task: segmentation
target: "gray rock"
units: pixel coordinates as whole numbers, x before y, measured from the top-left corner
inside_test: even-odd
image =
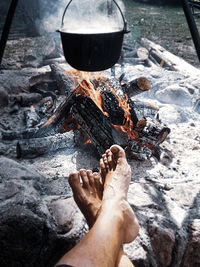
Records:
[[[176,124],[177,123],[182,123],[187,122],[190,117],[186,111],[182,108],[178,106],[174,105],[166,104],[161,107],[159,111],[159,115],[162,122],[167,125],[172,123]]]
[[[164,89],[156,92],[155,97],[162,103],[173,104],[183,106],[191,106],[192,104],[192,100],[191,95],[187,90],[183,88],[178,85],[171,85]]]
[[[188,246],[186,251],[185,258],[183,266],[186,267],[200,266],[200,227],[200,219],[194,219],[189,226],[189,229],[190,233]]]
[[[149,223],[148,228],[151,244],[153,251],[155,255],[156,261],[158,266],[168,266],[171,264],[172,258],[172,253],[175,242],[175,235],[173,231],[171,229],[167,228],[163,228],[153,223]]]
[[[28,169],[24,166],[10,159],[4,157],[0,157],[0,248],[1,252],[0,257],[1,266],[32,266],[30,267],[38,266],[40,267],[53,266],[59,258],[76,243],[82,235],[79,233],[84,233],[84,224],[83,217],[78,210],[72,199],[67,199],[56,196],[51,196],[50,183],[35,170],[29,167]]]

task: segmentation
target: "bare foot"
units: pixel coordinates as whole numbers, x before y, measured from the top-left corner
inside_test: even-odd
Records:
[[[110,149],[108,149],[104,155],[102,157],[100,161],[101,173],[104,185],[104,198],[109,197],[107,198],[112,197],[117,195],[122,198],[126,199],[129,186],[131,178],[131,169],[127,161],[126,156],[124,151],[121,147],[117,145],[113,145]]]
[[[81,211],[86,219],[87,223],[90,229],[92,227],[96,220],[101,206],[102,200],[103,191],[103,187],[100,176],[99,177],[98,173],[93,173],[93,172],[89,170],[81,169],[79,172],[75,173],[71,173],[68,180],[73,192],[74,198],[75,201]]]
[[[116,206],[122,212],[123,216],[123,232],[124,230],[123,239],[123,243],[128,243],[134,240],[138,234],[139,230],[139,225],[136,217],[132,209],[126,200],[127,198],[127,194],[131,178],[131,170],[129,165],[126,159],[125,151],[118,145],[114,145],[109,148],[100,160],[101,174],[104,184],[104,188],[102,205],[102,209],[106,209],[110,202],[112,206],[114,201]]]

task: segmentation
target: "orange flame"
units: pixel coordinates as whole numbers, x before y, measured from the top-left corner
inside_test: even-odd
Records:
[[[128,97],[129,96],[125,95],[125,99],[122,99],[117,93],[109,84],[109,83],[105,78],[101,77],[99,73],[82,72],[78,71],[74,70],[76,71],[65,72],[66,74],[74,77],[74,84],[79,84],[79,85],[74,92],[75,94],[79,94],[85,96],[89,96],[105,116],[109,117],[109,114],[103,110],[101,91],[99,90],[100,86],[95,89],[94,84],[91,82],[94,81],[99,85],[102,80],[108,91],[111,91],[115,96],[119,104],[119,106],[124,112],[125,124],[120,126],[116,125],[112,125],[117,131],[121,131],[128,134],[132,139],[136,139],[139,137],[137,132],[133,130],[134,125],[132,120],[131,117],[130,107],[128,103]]]
[[[86,146],[87,145],[92,144],[92,141],[89,139],[85,141]]]

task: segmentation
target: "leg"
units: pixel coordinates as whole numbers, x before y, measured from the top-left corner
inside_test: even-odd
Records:
[[[124,175],[129,176],[130,168],[127,163],[124,151],[118,146],[112,146],[111,149],[107,150],[105,154],[102,157],[100,161],[101,173],[101,174],[103,181],[106,179],[106,175],[110,174],[115,171],[115,174],[119,173],[124,173]],[[132,262],[130,260],[124,252],[123,250],[123,246],[121,246],[117,259],[116,264],[116,266],[121,267],[129,267],[133,266]],[[139,225],[136,221],[135,227],[139,232]],[[122,171],[121,168],[123,168],[128,171]]]
[[[128,173],[123,171],[120,174],[120,170],[126,170],[119,164],[126,164],[126,160],[122,159],[124,156],[120,147],[114,146],[110,148],[114,154],[114,158],[116,165],[113,169],[104,176],[105,181],[104,188],[103,199],[98,218],[89,232],[80,242],[77,246],[76,246],[59,261],[58,264],[68,264],[76,266],[115,266],[116,259],[119,253],[122,243],[129,242],[133,240],[137,236],[138,230],[138,223],[130,207],[126,201],[126,196],[130,179],[130,167]],[[72,174],[69,179],[69,183],[73,176],[74,183],[71,183],[74,194],[75,200],[80,203],[77,203],[81,210],[83,210],[83,205],[79,197],[81,193],[83,197],[82,200],[86,199],[87,194],[90,200],[94,198],[94,194],[98,195],[96,203],[98,207],[99,205],[100,194],[95,188],[92,192],[89,184],[94,184],[96,179],[90,179],[92,176],[90,172],[86,172],[83,170],[78,174]],[[92,208],[89,202],[87,202],[90,211],[94,212],[94,219],[98,215],[97,208]],[[80,174],[83,181],[83,186],[79,186],[80,180]],[[91,228],[93,219],[89,218],[89,224]],[[86,218],[90,217],[88,212],[86,212]],[[78,184],[78,189],[76,193],[75,188]],[[101,184],[97,183],[98,187]],[[118,153],[119,158],[116,157]]]
[[[101,205],[103,193],[103,185],[100,176],[96,173],[92,173],[92,171],[88,170],[81,170],[77,173],[74,173],[70,174],[69,178],[69,182],[72,189],[75,201],[78,206],[86,219],[87,223],[90,229],[93,226],[97,218]],[[123,247],[121,247],[118,255],[117,258],[115,265],[119,267],[129,267],[133,266],[132,262],[130,260],[127,256],[123,251]],[[80,180],[80,178],[83,182],[81,186]]]

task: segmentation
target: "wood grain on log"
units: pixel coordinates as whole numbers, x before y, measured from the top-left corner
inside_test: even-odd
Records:
[[[86,133],[91,140],[100,155],[102,155],[110,146],[114,144],[113,134],[112,133],[114,130],[110,123],[110,122],[109,118],[104,115],[101,111],[94,103],[91,99],[90,97],[86,97],[78,96],[76,100],[76,103],[73,105],[72,110],[73,117],[77,120],[80,125],[82,130]]]
[[[75,84],[75,82],[72,77],[69,76],[71,75],[66,75],[65,72],[65,70],[57,64],[52,64],[51,66],[50,64],[51,72],[53,77],[56,81],[57,82],[57,86],[61,94],[66,96],[67,98],[71,93],[75,88],[76,88],[77,84]]]

